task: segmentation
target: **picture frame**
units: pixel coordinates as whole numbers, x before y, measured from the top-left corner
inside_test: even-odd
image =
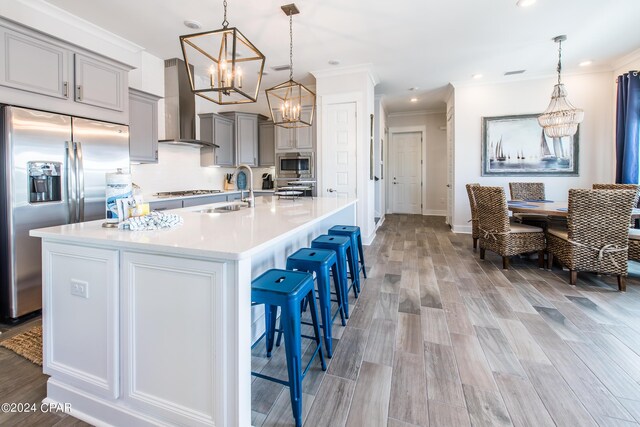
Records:
[[[547,137],[537,120],[539,114],[482,117],[482,141],[481,172],[482,176],[579,176],[579,129],[573,137],[553,138]]]

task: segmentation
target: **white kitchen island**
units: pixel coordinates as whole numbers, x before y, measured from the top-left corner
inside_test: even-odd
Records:
[[[43,239],[43,284],[44,372],[50,376],[47,386],[47,401],[72,404],[72,415],[96,425],[133,426],[160,425],[198,426],[251,426],[251,343],[262,331],[262,307],[251,307],[251,279],[270,267],[284,268],[287,256],[336,224],[355,224],[357,200],[326,198],[280,200],[270,197],[259,197],[255,207],[227,213],[206,213],[196,212],[228,203],[174,210],[184,218],[184,224],[174,229],[137,232],[102,228],[99,221],[33,230],[30,235]]]

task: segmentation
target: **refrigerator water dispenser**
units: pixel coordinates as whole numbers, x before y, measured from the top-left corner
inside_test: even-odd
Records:
[[[61,173],[61,163],[55,162],[28,162],[29,185],[30,203],[54,202],[58,202],[62,200]]]

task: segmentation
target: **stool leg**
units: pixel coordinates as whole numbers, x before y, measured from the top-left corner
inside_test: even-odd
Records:
[[[322,325],[326,351],[329,358],[332,358],[332,334],[331,303],[330,284],[329,267],[325,268],[320,268],[317,274],[317,285],[319,297],[320,315],[322,321]],[[313,300],[313,298],[309,298],[308,300]]]
[[[332,266],[331,270],[333,276],[334,288],[337,296],[340,312],[342,326],[346,326],[346,320],[349,316],[348,309],[348,297],[345,301],[345,292],[343,291],[341,282],[339,276],[337,265],[337,263]]]
[[[310,307],[312,320],[315,336],[316,344],[319,349],[318,353],[320,358],[322,370],[326,372],[326,363],[324,357],[322,346],[322,343],[320,335],[318,318],[316,308],[316,303],[313,290],[308,296],[309,303]]]
[[[361,261],[363,275],[366,280],[367,276],[364,257],[364,255],[362,241],[361,235],[359,234],[357,238],[358,240],[358,249],[360,256],[360,263]]]
[[[357,262],[354,256],[354,251],[353,253],[354,248],[348,246],[347,251],[347,260],[349,268],[351,275],[352,282],[354,286],[354,295],[357,299],[360,291],[359,276]]]
[[[338,275],[340,279],[341,292],[344,305],[345,312],[345,316],[348,320],[349,316],[348,299],[349,295],[348,294],[349,286],[347,272],[347,264],[346,257],[338,259],[337,263],[337,267]]]
[[[277,306],[265,304],[265,337],[266,345],[267,357],[271,357],[274,342],[275,330],[277,314]]]
[[[301,368],[302,364],[301,359],[301,331],[300,325],[301,317],[299,304],[293,303],[289,303],[282,307],[281,320],[281,324],[284,330],[284,334],[290,396],[293,415],[295,421],[296,427],[302,426],[302,385]],[[315,306],[313,306],[314,311],[315,313]]]

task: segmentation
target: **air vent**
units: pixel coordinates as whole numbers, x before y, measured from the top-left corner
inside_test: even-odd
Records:
[[[287,65],[282,65],[269,67],[274,71],[281,71],[290,70],[290,66],[288,63]]]
[[[515,75],[522,74],[527,70],[512,70],[514,71],[509,71],[504,73],[505,76]]]

